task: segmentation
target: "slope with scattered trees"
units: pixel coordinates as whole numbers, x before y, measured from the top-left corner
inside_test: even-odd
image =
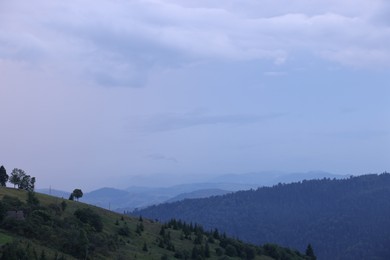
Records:
[[[165,224],[160,223],[139,217],[131,217],[75,201],[62,199],[43,194],[36,193],[27,189],[0,187],[0,259],[58,259],[182,259],[252,259],[265,260],[276,259],[309,260],[314,258],[294,250],[283,248],[274,244],[267,244],[262,247],[249,244],[230,238],[217,230],[205,231],[200,225],[187,224],[181,221],[172,220]],[[76,198],[83,196],[76,188],[73,193]]]
[[[295,250],[283,248],[274,244],[268,244],[261,247],[249,244],[230,238],[224,234],[217,231],[206,231],[200,226],[172,220],[165,224],[137,217],[130,217],[75,201],[61,199],[42,194],[2,187],[0,191],[0,246],[0,259],[162,259],[253,259],[266,260],[275,259],[308,260],[313,259]],[[7,238],[5,243],[1,241]]]

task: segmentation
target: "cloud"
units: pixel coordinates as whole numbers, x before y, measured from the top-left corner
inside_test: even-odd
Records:
[[[296,1],[239,1],[232,0],[215,3],[208,1],[129,1],[87,0],[75,2],[49,1],[40,0],[28,5],[21,1],[3,2],[0,11],[0,58],[23,60],[33,63],[38,66],[58,67],[59,70],[72,71],[80,76],[106,86],[124,86],[137,87],[146,85],[151,74],[166,67],[179,67],[184,64],[208,60],[265,60],[273,64],[283,64],[292,58],[297,59],[301,52],[309,53],[320,59],[326,59],[346,66],[371,67],[388,67],[390,63],[390,48],[387,44],[390,40],[388,12],[390,6],[384,1],[335,1],[331,0],[314,2],[306,0]]]
[[[379,26],[385,27],[389,27],[390,25],[390,5],[389,1],[381,1],[381,4],[375,8],[371,15],[370,16],[371,21],[375,24]]]
[[[156,154],[150,154],[146,157],[152,160],[159,160],[168,161],[176,163],[179,161],[177,159],[173,157],[169,157],[159,153],[154,153]]]
[[[277,113],[265,115],[207,115],[203,113],[187,113],[185,114],[175,113],[169,114],[162,114],[141,118],[133,118],[129,124],[127,129],[140,130],[148,133],[170,131],[198,126],[211,125],[243,125],[263,122],[283,116],[283,114]]]
[[[281,71],[266,71],[268,72],[264,72],[264,74],[265,76],[276,77],[284,76],[288,73]]]
[[[390,60],[390,52],[385,49],[371,49],[349,48],[351,49],[346,49],[334,51],[324,51],[323,56],[327,59],[332,60],[345,65],[355,67],[369,67],[381,65],[384,67],[388,67]]]

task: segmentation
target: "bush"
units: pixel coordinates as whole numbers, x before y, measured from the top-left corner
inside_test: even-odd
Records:
[[[5,195],[2,200],[3,203],[7,211],[8,210],[18,210],[23,205],[22,201],[20,201],[17,197],[13,197],[6,195]]]
[[[234,246],[229,244],[229,246],[228,244],[225,250],[226,250],[226,255],[230,256],[232,257],[237,255],[237,251],[235,247]]]
[[[120,227],[118,230],[118,235],[125,236],[129,236],[130,234],[130,230],[128,226],[126,224],[124,227]]]
[[[101,232],[103,229],[103,223],[101,217],[91,209],[89,208],[86,208],[82,209],[77,209],[74,214],[80,221],[86,224],[88,224],[92,227],[98,232]]]

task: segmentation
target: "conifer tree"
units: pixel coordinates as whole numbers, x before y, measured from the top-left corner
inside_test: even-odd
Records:
[[[9,177],[6,172],[6,170],[3,165],[0,168],[0,185],[2,186],[6,186],[6,182],[8,181]]]
[[[312,260],[316,260],[317,258],[314,253],[314,251],[311,245],[312,244],[308,244],[306,251],[306,257],[307,255],[309,259]]]
[[[74,200],[74,196],[72,192],[69,197],[69,200],[73,201]]]
[[[148,248],[146,242],[144,242],[143,249],[142,250],[146,252],[148,251]]]

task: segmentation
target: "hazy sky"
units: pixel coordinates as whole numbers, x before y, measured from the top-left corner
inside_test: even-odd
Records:
[[[321,170],[343,174],[358,174],[390,170],[390,2],[375,0],[278,0],[227,0],[221,1],[163,0],[140,1],[123,0],[37,1],[3,0],[0,4],[0,161],[10,173],[13,168],[22,168],[29,174],[37,177],[37,186],[71,190],[77,186],[87,191],[102,186],[125,187],[135,184],[144,176],[155,176],[153,185],[163,184],[164,176],[169,174],[174,182],[182,181],[186,176],[278,170],[287,172]]]

